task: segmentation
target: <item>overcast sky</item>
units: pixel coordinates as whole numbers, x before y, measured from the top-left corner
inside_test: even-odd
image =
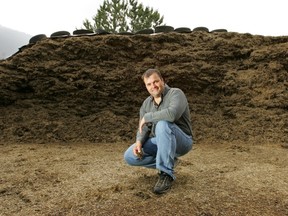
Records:
[[[211,30],[222,28],[226,29],[231,32],[248,33],[269,36],[275,36],[288,35],[288,28],[287,23],[288,19],[287,4],[288,0],[138,0],[146,6],[151,7],[163,15],[165,24],[175,27],[188,27],[192,29],[196,27],[203,26]],[[91,20],[104,0],[49,0],[45,1],[41,0],[6,0],[1,2],[0,13],[0,25],[32,35],[43,34],[50,36],[53,32],[65,30],[72,33],[76,28],[81,29],[84,18]]]

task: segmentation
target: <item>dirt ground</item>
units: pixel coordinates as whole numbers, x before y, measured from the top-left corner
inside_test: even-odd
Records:
[[[70,215],[194,215],[198,216],[229,215],[243,216],[252,215],[277,216],[288,215],[288,170],[287,166],[288,124],[288,36],[272,37],[231,32],[211,33],[204,32],[172,33],[145,35],[99,35],[47,38],[20,48],[18,53],[0,62],[0,215]],[[161,196],[154,195],[151,191],[157,179],[157,171],[127,166],[123,160],[123,152],[134,141],[138,119],[138,112],[142,102],[148,96],[140,77],[147,68],[159,68],[169,86],[181,88],[187,96],[190,107],[194,142],[193,151],[183,157],[176,169],[176,179],[170,192]]]
[[[220,215],[261,215],[266,216],[277,215],[288,215],[288,183],[287,150],[279,145],[249,145],[241,143],[203,143],[194,145],[193,151],[182,157],[179,164],[176,168],[176,179],[170,192],[164,195],[156,195],[152,193],[152,188],[158,178],[155,170],[128,166],[123,160],[123,153],[128,146],[128,143],[120,143],[86,144],[4,144],[0,146],[1,162],[0,195],[1,215],[197,215],[201,216]]]

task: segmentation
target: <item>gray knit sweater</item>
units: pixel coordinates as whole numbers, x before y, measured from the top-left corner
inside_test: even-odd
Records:
[[[165,83],[164,91],[162,95],[162,99],[159,105],[156,104],[152,96],[149,96],[143,103],[140,109],[140,121],[144,117],[146,123],[143,129],[141,135],[138,130],[136,139],[140,141],[143,144],[148,138],[154,136],[154,128],[158,121],[163,120],[174,123],[179,126],[180,129],[185,133],[190,136],[192,136],[192,129],[190,115],[189,107],[187,99],[183,91],[178,88],[171,88]]]

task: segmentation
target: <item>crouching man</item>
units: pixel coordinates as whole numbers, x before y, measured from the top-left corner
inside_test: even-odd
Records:
[[[165,82],[159,70],[155,69],[148,69],[142,76],[146,88],[150,95],[143,103],[140,109],[140,114],[139,125],[136,138],[136,142],[129,147],[124,154],[124,159],[129,165],[136,166],[141,166],[149,168],[153,168],[158,170],[159,178],[152,191],[157,194],[162,194],[168,191],[171,187],[173,182],[176,178],[174,174],[174,169],[178,159],[178,157],[182,156],[189,152],[192,148],[193,141],[192,136],[192,130],[189,107],[187,99],[183,91],[178,88],[170,88]]]

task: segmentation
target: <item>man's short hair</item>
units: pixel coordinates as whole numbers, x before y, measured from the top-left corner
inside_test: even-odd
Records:
[[[163,79],[163,78],[159,70],[157,69],[149,69],[145,71],[142,75],[142,80],[144,80],[144,78],[148,78],[149,77],[153,74],[157,74],[160,78],[162,81]]]

